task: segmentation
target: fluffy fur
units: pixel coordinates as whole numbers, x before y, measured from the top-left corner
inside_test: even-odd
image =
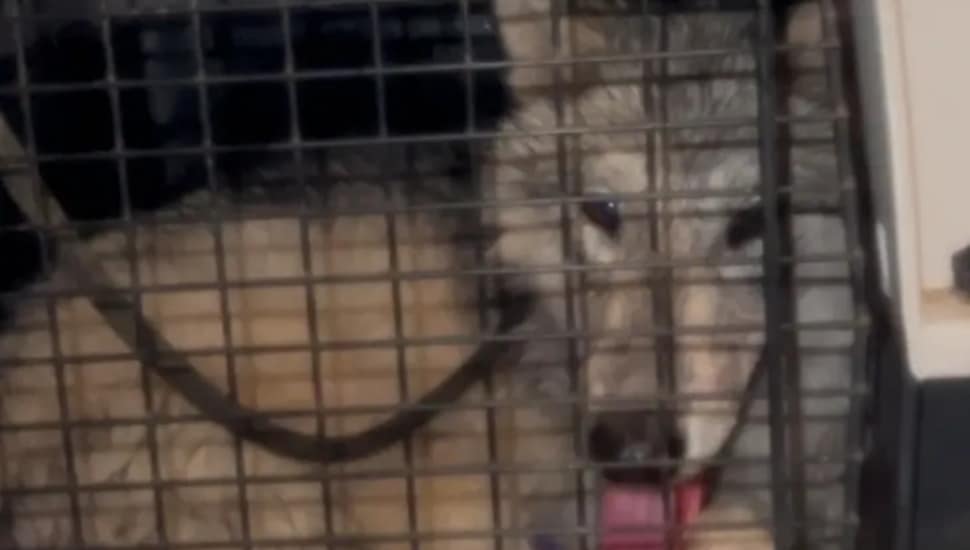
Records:
[[[656,202],[652,211],[640,200],[623,204],[624,226],[616,237],[610,237],[574,210],[571,240],[574,258],[593,265],[655,263],[651,269],[591,271],[583,301],[587,304],[589,331],[609,334],[590,343],[583,368],[594,413],[611,401],[654,404],[659,390],[651,331],[665,326],[656,316],[658,293],[670,293],[676,348],[673,391],[687,399],[676,418],[686,444],[686,461],[678,474],[686,478],[704,466],[720,449],[735,422],[737,401],[716,397],[742,394],[763,341],[763,304],[759,282],[761,266],[743,261],[761,258],[761,241],[756,239],[737,251],[727,246],[725,229],[732,214],[752,203],[759,177],[756,131],[753,127],[717,126],[717,120],[754,120],[758,112],[753,58],[743,55],[683,58],[646,67],[638,63],[602,64],[562,76],[577,90],[562,100],[557,120],[555,101],[544,95],[526,99],[518,117],[509,124],[515,131],[569,127],[601,129],[562,140],[530,137],[499,142],[494,169],[497,195],[502,198],[551,196],[559,193],[558,156],[568,159],[569,190],[587,195],[631,195],[662,192],[684,197]],[[830,535],[843,514],[838,461],[844,455],[846,398],[821,398],[826,390],[845,390],[849,382],[851,330],[800,330],[796,340],[802,356],[803,411],[807,418],[802,447],[812,463],[804,472],[810,486],[808,517],[830,528],[813,531],[815,537]],[[573,56],[657,51],[660,37],[665,32],[669,51],[743,49],[755,28],[747,15],[693,15],[650,21],[644,33],[636,17],[581,19],[571,29],[574,40],[559,38]],[[845,231],[837,217],[803,213],[793,218],[795,257],[817,259],[796,267],[796,313],[799,324],[834,322],[847,327],[854,314],[846,264],[818,259],[845,251]],[[725,468],[725,487],[705,513],[701,522],[747,524],[770,519],[769,492],[749,490],[769,483],[769,444],[764,387],[731,455],[761,464]],[[496,213],[505,232],[497,247],[497,255],[506,265],[555,266],[564,262],[559,205],[540,208],[505,208]],[[832,139],[828,128],[809,124],[792,128],[797,143],[790,156],[795,206],[838,205],[837,178],[831,145],[807,145],[809,138]],[[737,542],[723,532],[696,535],[695,546],[718,549],[771,547],[769,533],[734,529]],[[817,77],[799,75],[790,111],[802,116],[824,112]],[[804,44],[820,37],[818,13],[810,7],[799,8],[789,30],[790,42]],[[526,278],[525,286],[543,289],[546,295],[562,295],[565,282],[560,273]],[[688,124],[687,128],[644,137],[644,132],[617,133],[616,128],[646,126],[660,122]],[[818,67],[818,56],[795,56],[796,68]],[[650,275],[668,274],[673,287],[650,286]],[[664,270],[670,260],[687,262],[690,266]],[[507,41],[516,55],[516,43],[530,48],[513,35]],[[565,313],[561,313],[556,325],[565,326]],[[565,312],[558,302],[550,311]]]
[[[579,484],[595,496],[597,475],[578,476],[567,348],[564,342],[535,337],[522,363],[495,372],[493,398],[501,403],[490,416],[479,406],[484,389],[465,396],[462,410],[447,412],[411,440],[408,458],[400,446],[370,460],[325,468],[291,463],[244,444],[237,464],[233,441],[129,360],[103,358],[126,353],[83,296],[65,295],[48,308],[41,301],[22,299],[14,327],[0,337],[0,357],[22,365],[6,367],[0,382],[2,482],[20,546],[70,546],[72,505],[81,510],[80,535],[88,545],[157,543],[160,516],[167,542],[231,542],[246,536],[274,545],[327,540],[332,547],[403,548],[407,543],[388,540],[415,527],[423,536],[421,548],[492,548],[499,537],[511,548],[528,548],[528,533],[547,530],[566,549],[575,548],[579,513],[595,518],[595,498],[578,499]],[[725,228],[733,213],[751,204],[759,175],[755,127],[695,125],[671,132],[616,131],[654,124],[756,117],[756,89],[750,55],[674,59],[664,66],[631,62],[563,69],[564,94],[553,93],[551,69],[513,70],[519,105],[484,164],[482,189],[487,199],[519,201],[481,214],[499,229],[497,241],[483,251],[488,263],[523,270],[509,280],[541,294],[540,308],[523,333],[569,332],[573,320],[596,336],[581,351],[580,377],[592,419],[616,398],[650,407],[658,397],[654,332],[665,327],[658,316],[667,296],[674,321],[676,393],[688,398],[676,419],[687,445],[682,477],[697,472],[718,451],[734,423],[737,395],[747,383],[763,340],[758,239],[735,251],[725,243]],[[313,360],[308,343],[452,337],[480,332],[478,288],[470,278],[405,279],[397,287],[388,281],[306,285],[292,280],[305,276],[380,274],[396,259],[400,271],[450,270],[476,265],[476,247],[458,243],[462,216],[411,213],[397,217],[393,225],[398,247],[391,255],[387,216],[332,217],[308,222],[309,258],[302,258],[300,221],[290,214],[228,222],[222,228],[225,279],[234,283],[224,296],[228,322],[224,327],[213,236],[206,225],[170,224],[137,229],[137,275],[143,285],[197,284],[191,292],[156,291],[142,294],[144,312],[209,377],[229,389],[226,347],[249,349],[231,356],[238,400],[265,411],[303,411],[286,425],[315,432],[319,402],[345,412],[319,417],[329,435],[358,431],[386,414],[378,408],[399,401],[398,370],[406,371],[410,396],[422,394],[471,351],[471,344],[324,350]],[[844,517],[837,479],[844,442],[845,399],[824,396],[848,384],[851,330],[800,330],[807,466],[813,517],[834,522]],[[704,513],[700,523],[734,526],[727,532],[698,531],[690,536],[690,550],[770,549],[769,532],[755,525],[771,515],[767,484],[769,451],[764,392],[760,387],[758,403],[731,455],[744,461],[725,470],[725,486]],[[510,1],[497,3],[504,39],[514,59],[657,50],[660,22],[632,17],[565,17],[559,50],[551,49],[549,5]],[[793,219],[795,255],[817,260],[796,268],[798,322],[851,321],[854,311],[844,263],[824,261],[824,255],[845,251],[844,230],[836,218],[799,214]],[[752,19],[742,15],[670,16],[665,23],[669,50],[746,48]],[[548,202],[566,191],[591,195],[673,192],[671,201],[622,201],[623,224],[616,235],[606,234],[575,208]],[[797,146],[792,154],[793,186],[833,203],[839,194],[831,144]],[[109,235],[91,244],[119,286],[132,283],[122,235]],[[384,191],[348,178],[331,193],[330,204],[388,204]],[[578,290],[567,296],[563,262],[601,268],[587,273]],[[791,104],[796,113],[820,112],[812,97]],[[798,136],[826,137],[829,129],[807,127]],[[557,128],[595,128],[561,138]],[[51,357],[65,358],[62,383]],[[61,421],[74,422],[67,441],[61,436]],[[16,425],[43,421],[45,429],[16,429]],[[259,479],[240,487],[235,480],[244,473]],[[103,427],[106,419],[127,419],[123,427]],[[75,484],[83,488],[73,503],[66,489]],[[659,287],[655,275],[668,275],[673,286]],[[277,283],[266,288],[242,283],[269,279]],[[394,293],[404,305],[395,324]],[[320,481],[289,480],[310,472]],[[406,482],[401,474],[411,465],[417,473]],[[408,498],[416,502],[415,517],[408,517]],[[488,431],[495,432],[496,448],[488,448]]]

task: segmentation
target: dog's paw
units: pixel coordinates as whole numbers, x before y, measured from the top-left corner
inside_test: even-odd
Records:
[[[737,504],[713,506],[704,511],[697,521],[696,528],[687,532],[685,538],[685,546],[687,550],[771,550],[775,548],[770,530],[757,524],[757,516],[752,507]]]

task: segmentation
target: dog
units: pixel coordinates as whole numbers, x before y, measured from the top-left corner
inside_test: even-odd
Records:
[[[689,550],[773,549],[769,426],[765,383],[749,388],[765,341],[761,259],[766,225],[758,213],[757,89],[752,56],[671,56],[665,63],[636,61],[511,71],[518,105],[481,161],[481,207],[425,208],[427,197],[403,184],[364,182],[395,173],[394,159],[331,159],[337,176],[320,208],[265,208],[226,217],[213,230],[212,205],[232,215],[240,205],[205,193],[155,222],[86,243],[116,288],[136,290],[144,316],[205,376],[240,404],[273,415],[291,430],[330,437],[357,433],[391,414],[387,410],[434,387],[475,348],[471,337],[490,324],[481,312],[495,281],[538,297],[533,313],[514,333],[528,344],[520,360],[496,365],[488,380],[401,443],[370,457],[343,464],[308,464],[275,455],[216,426],[139,364],[66,273],[15,299],[13,324],[0,336],[3,492],[17,546],[186,544],[387,548],[556,548],[662,548],[667,536],[651,529],[626,532],[618,524],[680,524],[687,531],[678,543]],[[845,449],[847,398],[836,393],[849,385],[855,307],[846,262],[826,259],[846,252],[846,227],[824,207],[840,204],[839,172],[833,151],[815,144],[831,130],[810,125],[795,129],[791,154],[793,255],[810,260],[794,267],[793,303],[797,322],[813,325],[793,337],[800,359],[806,487],[806,517],[836,529],[846,514],[839,477]],[[554,26],[549,3],[496,2],[501,32],[513,59],[655,51],[662,35],[669,51],[749,47],[752,15],[714,13],[640,17],[566,16]],[[795,95],[789,107],[796,116],[824,113],[818,98]],[[454,182],[421,175],[419,189],[454,190]],[[495,234],[487,239],[466,224],[477,216]],[[702,481],[714,465],[721,465],[717,488]],[[738,413],[745,398],[753,404],[742,423]],[[746,125],[700,122],[745,119]]]
[[[568,190],[584,197],[566,225],[560,206],[497,209],[503,232],[495,248],[499,263],[540,268],[571,263],[614,268],[589,271],[584,292],[571,291],[588,315],[584,327],[604,335],[592,336],[582,362],[590,408],[587,453],[604,463],[632,458],[677,461],[675,468],[609,469],[589,482],[588,494],[596,494],[584,517],[598,519],[600,548],[662,548],[662,539],[603,534],[604,527],[631,519],[629,509],[653,510],[654,519],[710,526],[685,535],[686,548],[774,548],[769,531],[743,527],[768,524],[772,511],[771,493],[750,488],[770,485],[770,439],[764,380],[748,389],[764,342],[764,331],[732,330],[728,326],[763,326],[765,317],[761,267],[741,260],[762,257],[762,231],[737,233],[741,212],[762,206],[734,193],[755,190],[760,177],[754,128],[694,126],[690,122],[755,118],[758,95],[751,56],[674,56],[665,63],[602,63],[571,67],[557,76],[578,90],[557,103],[546,88],[556,78],[533,70],[510,75],[526,91],[518,115],[507,125],[512,135],[571,126],[585,130],[576,137],[526,137],[498,141],[493,178],[499,200],[531,199],[562,194],[562,157],[567,158]],[[853,303],[846,263],[815,261],[795,266],[794,314],[798,323],[838,326],[831,330],[802,330],[795,340],[801,356],[800,405],[807,420],[798,441],[810,463],[801,471],[809,488],[803,520],[811,547],[825,548],[847,512],[839,484],[840,458],[846,456],[844,422],[851,400],[837,394],[850,386]],[[729,50],[747,42],[756,28],[749,14],[677,14],[658,19],[586,17],[556,27],[517,11],[520,27],[505,27],[512,57],[525,57],[537,43],[557,43],[564,58],[657,51],[662,36],[668,52]],[[832,257],[846,252],[846,229],[832,211],[840,202],[831,183],[840,180],[833,150],[811,145],[794,145],[789,163],[796,215],[790,220],[796,257]],[[791,54],[793,96],[787,107],[796,117],[823,113],[825,85],[808,73],[823,66],[818,53]],[[720,465],[721,486],[701,509],[676,514],[662,511],[658,479],[667,478],[675,498],[697,508],[712,464]],[[816,5],[796,8],[786,33],[790,44],[817,43],[822,33]],[[645,332],[672,327],[673,358],[666,388],[659,385],[658,351]],[[526,277],[522,284],[553,297],[568,293],[561,273]],[[658,122],[685,126],[649,140],[640,132],[616,132]],[[824,129],[808,125],[792,128],[794,141],[831,138]],[[613,197],[667,192],[672,200],[620,202]],[[551,526],[568,524],[575,511],[544,512]],[[673,414],[662,414],[664,393],[680,396],[683,401]],[[747,421],[738,427],[739,401],[752,400]],[[574,540],[550,537],[550,547],[578,548]],[[548,309],[560,313],[555,326],[569,326],[563,303]],[[650,285],[651,269],[668,280],[665,287]],[[622,267],[654,262],[647,272]],[[509,8],[543,11],[533,3]],[[564,33],[556,40],[542,40],[554,30]],[[562,228],[572,229],[565,247]],[[667,321],[657,317],[666,308]]]

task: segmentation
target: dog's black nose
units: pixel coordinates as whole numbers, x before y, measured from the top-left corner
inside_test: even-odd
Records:
[[[653,410],[604,412],[597,414],[589,435],[589,457],[597,463],[610,463],[602,468],[604,477],[609,481],[658,484],[676,471],[676,461],[683,458],[684,443],[670,415]]]

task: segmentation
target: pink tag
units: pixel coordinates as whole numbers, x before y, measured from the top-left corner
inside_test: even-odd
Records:
[[[679,526],[684,526],[694,521],[700,514],[706,502],[707,492],[707,485],[701,479],[683,483],[677,486],[675,495],[676,499],[677,516],[676,520]]]
[[[601,507],[601,522],[602,530],[600,550],[665,550],[664,545],[665,535],[664,530],[667,526],[665,520],[663,496],[661,491],[655,488],[644,486],[626,486],[605,486],[602,496]]]
[[[662,490],[657,487],[609,485],[604,488],[600,507],[602,532],[600,550],[679,550],[681,546],[677,529],[685,527],[698,517],[706,503],[707,491],[706,480],[702,477],[679,484],[674,488],[672,507],[675,512],[671,522],[666,522]],[[667,533],[672,531],[670,544],[665,544]]]

